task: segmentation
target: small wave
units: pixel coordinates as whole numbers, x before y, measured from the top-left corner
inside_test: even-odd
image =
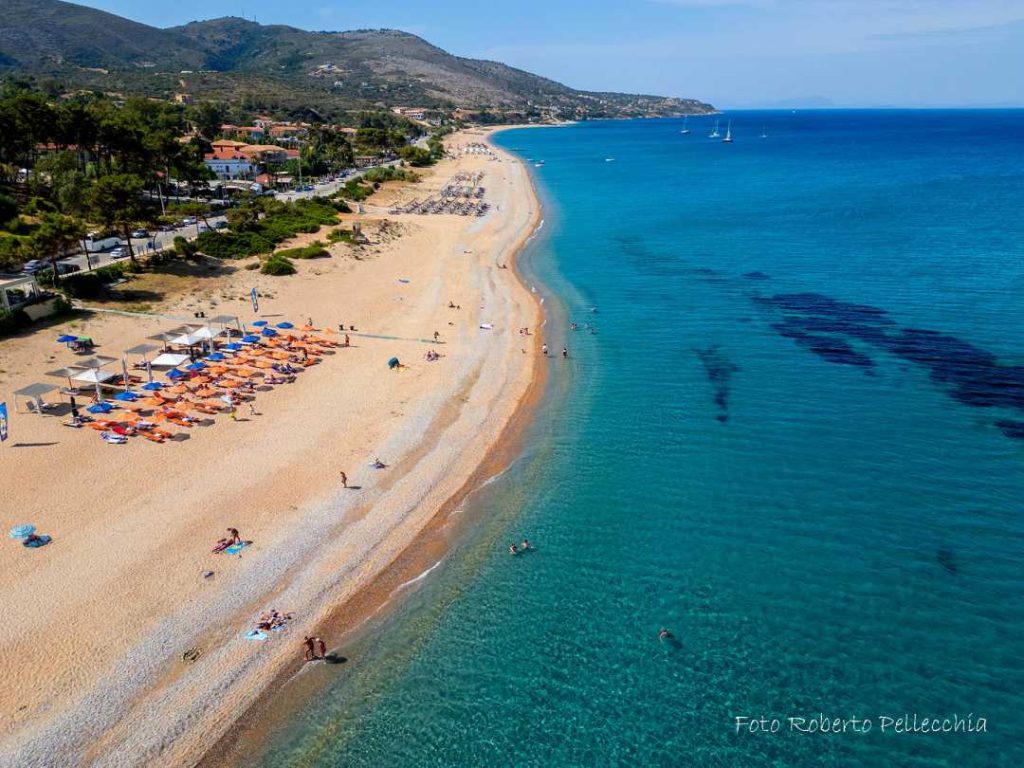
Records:
[[[444,562],[444,558],[442,558],[429,568],[415,577],[399,585],[392,591],[391,595],[393,596],[398,593],[405,590],[410,587],[426,578],[429,574],[440,566]]]

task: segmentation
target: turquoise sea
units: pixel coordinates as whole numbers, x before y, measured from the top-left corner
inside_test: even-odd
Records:
[[[733,145],[707,138],[716,118],[669,120],[606,122],[503,132],[497,142],[530,160],[545,207],[546,224],[522,263],[548,301],[550,345],[571,355],[550,360],[550,388],[518,462],[465,505],[476,523],[438,568],[408,589],[399,609],[376,622],[310,700],[270,734],[269,747],[247,759],[260,766],[1020,766],[1024,758],[1024,112],[1020,111],[732,112]],[[867,733],[803,733],[786,718],[871,720]],[[962,718],[965,733],[898,733],[896,719]],[[736,731],[736,717],[780,721],[776,733]],[[537,549],[513,559],[506,547],[525,536]]]

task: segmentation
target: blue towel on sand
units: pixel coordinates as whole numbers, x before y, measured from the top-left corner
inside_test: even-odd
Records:
[[[247,546],[247,542],[240,542],[240,543],[232,545],[227,548],[223,551],[230,554],[235,554]]]

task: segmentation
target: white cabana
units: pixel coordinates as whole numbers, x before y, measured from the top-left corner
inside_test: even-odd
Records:
[[[96,368],[85,370],[73,376],[71,380],[92,384],[100,384],[118,376],[119,374],[114,372]]]
[[[211,340],[225,333],[224,329],[214,330],[209,327],[203,327],[190,334],[193,337],[197,337],[203,340]]]
[[[151,361],[150,364],[153,367],[159,367],[174,368],[190,359],[188,355],[177,354],[173,353],[162,353]]]
[[[194,346],[199,344],[208,339],[210,337],[200,335],[194,331],[174,337],[169,340],[170,344],[185,346]]]

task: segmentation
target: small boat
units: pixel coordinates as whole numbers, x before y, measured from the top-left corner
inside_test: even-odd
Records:
[[[539,168],[544,166],[544,162],[542,159],[534,164],[536,166],[535,167]]]
[[[719,121],[716,121],[715,127],[714,127],[713,131],[709,134],[709,138],[717,138],[720,136],[719,127]]]
[[[733,143],[733,138],[731,132],[731,120],[728,125],[727,130],[726,136],[722,139],[723,143]]]
[[[761,139],[765,139],[769,137],[768,136],[766,132],[764,125],[762,128],[762,132],[760,136]]]
[[[684,116],[684,123],[683,127],[680,131],[681,134],[686,135],[690,133],[690,129],[688,127],[688,116]]]
[[[616,158],[612,157],[607,157],[609,158],[605,158],[605,162],[614,162]]]

